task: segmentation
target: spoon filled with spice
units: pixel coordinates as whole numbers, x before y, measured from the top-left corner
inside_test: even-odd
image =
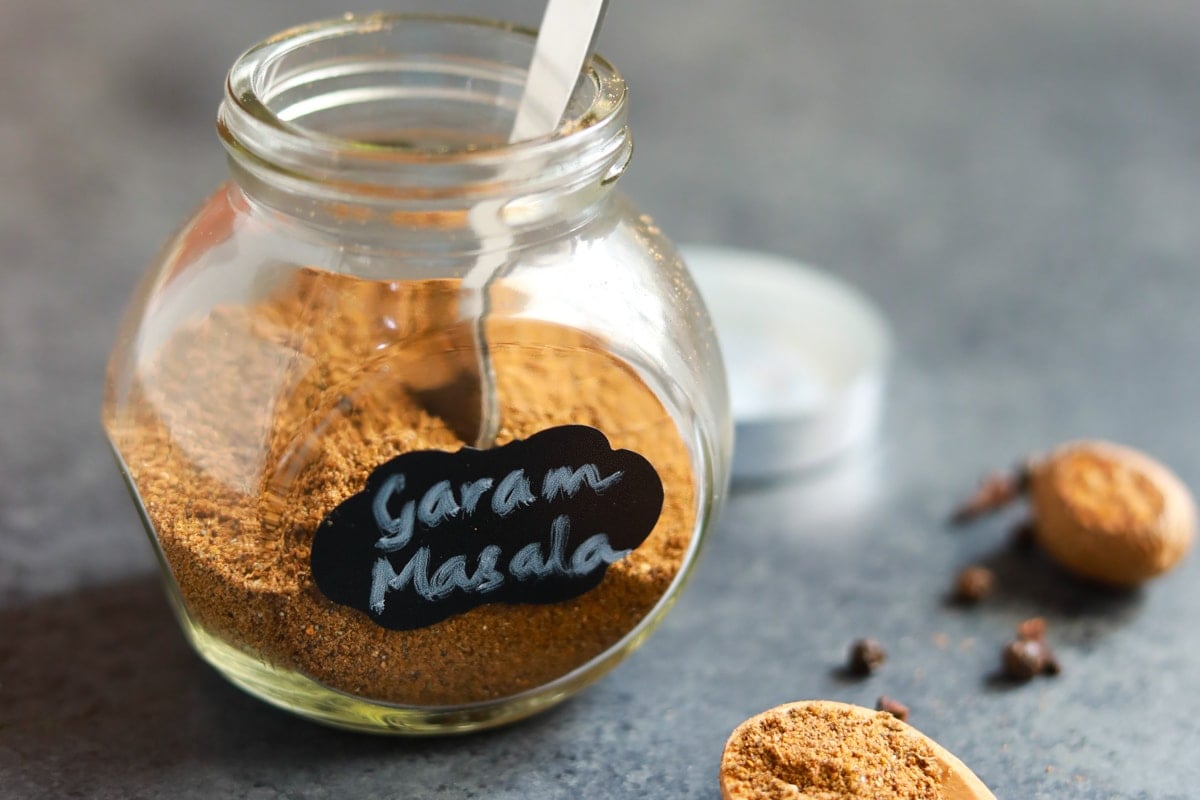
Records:
[[[832,701],[813,700],[781,705],[748,719],[736,728],[725,746],[720,769],[722,800],[774,800],[785,797],[890,800],[995,800],[995,796],[972,771],[944,747],[889,713]]]

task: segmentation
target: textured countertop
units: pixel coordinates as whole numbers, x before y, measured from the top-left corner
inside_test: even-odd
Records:
[[[784,701],[817,696],[871,705],[884,692],[911,705],[913,722],[961,757],[1003,798],[1189,798],[1200,782],[1200,556],[1140,591],[1114,595],[1078,585],[1039,559],[1016,557],[1005,546],[1015,513],[958,534],[943,526],[944,515],[984,471],[1073,436],[1103,436],[1148,449],[1200,487],[1200,5],[1182,0],[969,0],[613,3],[600,47],[628,76],[637,153],[624,187],[679,241],[705,241],[771,251],[818,264],[854,282],[885,308],[899,343],[879,446],[787,483],[735,490],[693,581],[658,634],[604,680],[554,711],[506,730],[450,740],[402,741],[338,733],[286,716],[231,688],[187,649],[159,590],[153,558],[100,432],[98,416],[106,355],[124,302],[159,243],[225,172],[212,121],[226,68],[245,45],[287,25],[347,10],[313,0],[101,3],[13,0],[0,7],[0,706],[0,796],[38,798],[718,798],[715,775],[724,738],[742,718]],[[1045,615],[1065,672],[1015,688],[993,680],[999,648],[1022,617]],[[957,567],[989,559],[1004,589],[974,612],[948,608],[942,597]],[[892,655],[882,672],[860,683],[837,676],[848,642],[866,634],[884,640]],[[478,1],[423,5],[537,22],[540,2]]]

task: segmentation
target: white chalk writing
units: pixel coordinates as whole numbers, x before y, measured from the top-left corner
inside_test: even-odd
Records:
[[[531,532],[531,541],[518,549],[506,564],[501,565],[502,547],[492,543],[482,548],[472,568],[468,554],[453,555],[434,565],[429,543],[416,549],[398,572],[387,556],[411,545],[418,521],[428,532],[452,518],[467,519],[478,513],[482,498],[491,490],[491,501],[485,505],[500,519],[540,501],[546,502],[574,498],[585,486],[599,495],[623,478],[620,470],[603,477],[597,465],[587,463],[577,468],[562,466],[546,470],[538,495],[524,469],[511,470],[497,483],[489,476],[460,483],[457,496],[449,479],[434,483],[417,498],[402,497],[408,483],[404,474],[392,474],[379,486],[371,500],[371,510],[379,535],[374,548],[382,554],[373,563],[368,607],[376,614],[384,613],[388,593],[410,588],[425,601],[441,600],[456,592],[487,594],[504,585],[508,577],[523,583],[551,578],[584,577],[625,557],[631,550],[613,549],[606,533],[595,533],[569,553],[570,519],[566,514],[557,515],[551,525],[548,547],[543,532]]]

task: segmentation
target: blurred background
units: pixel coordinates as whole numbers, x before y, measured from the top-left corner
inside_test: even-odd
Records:
[[[982,470],[1077,434],[1109,436],[1160,454],[1194,486],[1200,483],[1200,324],[1200,4],[1192,0],[744,0],[613,0],[597,46],[628,79],[636,153],[622,186],[676,241],[716,243],[775,252],[821,266],[854,283],[883,306],[899,346],[884,438],[886,498],[879,515],[929,525]],[[156,248],[225,175],[224,155],[212,127],[226,71],[241,50],[284,27],[357,9],[318,0],[121,1],[7,0],[0,7],[0,609],[0,625],[22,626],[21,607],[69,592],[105,607],[106,587],[124,586],[131,604],[160,609],[157,590],[142,591],[153,561],[97,422],[105,362],[123,307]],[[1200,709],[1143,699],[1159,717],[1129,718],[1122,705],[1105,722],[1130,725],[1135,757],[1126,771],[1115,743],[1098,743],[1078,725],[1071,736],[1004,734],[1005,756],[981,729],[943,727],[1005,797],[1184,797],[1200,773],[1180,763]],[[640,784],[578,755],[581,786],[609,796],[710,796],[716,755],[678,748],[662,730],[630,738],[658,764]],[[290,796],[253,791],[250,769],[195,778],[156,748],[163,770],[138,772],[150,797],[181,775],[178,796]],[[4,711],[0,710],[0,771],[35,795],[38,771],[113,755],[90,738],[40,762],[5,740]],[[544,7],[538,0],[411,1],[387,10],[429,10],[490,16],[536,25]],[[61,663],[75,645],[56,639],[18,648],[1,626],[0,704],[11,709],[19,659]],[[161,673],[191,663],[162,613],[130,641],[171,643]],[[473,745],[408,750],[441,769],[454,797],[454,759],[497,742],[478,738]],[[25,715],[73,691],[68,673],[57,667],[25,697]],[[263,736],[281,735],[305,757],[352,746],[305,738],[271,715]],[[1183,576],[1148,603],[1168,615],[1200,612]],[[226,690],[205,684],[220,724],[259,712]],[[661,634],[666,643],[689,641],[705,617],[693,600]],[[1195,666],[1200,643],[1186,641],[1156,664],[1168,673]],[[79,779],[44,795],[135,796]],[[574,706],[564,725],[588,726],[586,704],[613,701],[611,686]],[[548,787],[523,785],[515,767],[504,785],[518,796],[555,796]],[[102,713],[139,700],[136,691],[113,697],[93,690]],[[698,579],[701,587],[724,585],[711,562]],[[705,747],[718,746],[729,726],[707,728]],[[1146,642],[1177,639],[1146,622]],[[77,709],[51,719],[67,726],[82,719]],[[1047,751],[1064,767],[1044,773]],[[1128,683],[1115,679],[1116,696],[1129,698]]]

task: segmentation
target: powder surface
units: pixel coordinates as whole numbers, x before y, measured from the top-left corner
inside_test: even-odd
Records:
[[[886,711],[864,716],[847,709],[814,705],[783,706],[750,719],[735,731],[724,751],[721,767],[722,783],[727,800],[850,800],[861,798],[876,800],[937,800],[943,796],[944,769],[929,746]]]
[[[659,522],[643,545],[610,568],[599,586],[574,600],[546,605],[485,605],[420,630],[394,631],[377,626],[366,614],[332,603],[314,586],[309,563],[312,534],[325,514],[362,487],[371,469],[399,454],[423,449],[458,450],[464,444],[420,398],[424,389],[448,378],[446,351],[470,342],[469,328],[445,328],[458,303],[458,283],[447,280],[375,282],[304,269],[252,304],[220,306],[201,321],[180,328],[144,359],[126,398],[105,408],[109,434],[129,469],[190,616],[207,631],[277,668],[294,670],[341,691],[385,702],[421,706],[454,705],[498,699],[547,684],[606,651],[639,623],[660,600],[686,560],[697,517],[697,498],[688,450],[668,412],[632,369],[578,330],[527,320],[489,321],[488,332],[501,407],[500,444],[561,424],[586,424],[605,432],[613,448],[630,448],[649,460],[663,480],[665,499]]]

